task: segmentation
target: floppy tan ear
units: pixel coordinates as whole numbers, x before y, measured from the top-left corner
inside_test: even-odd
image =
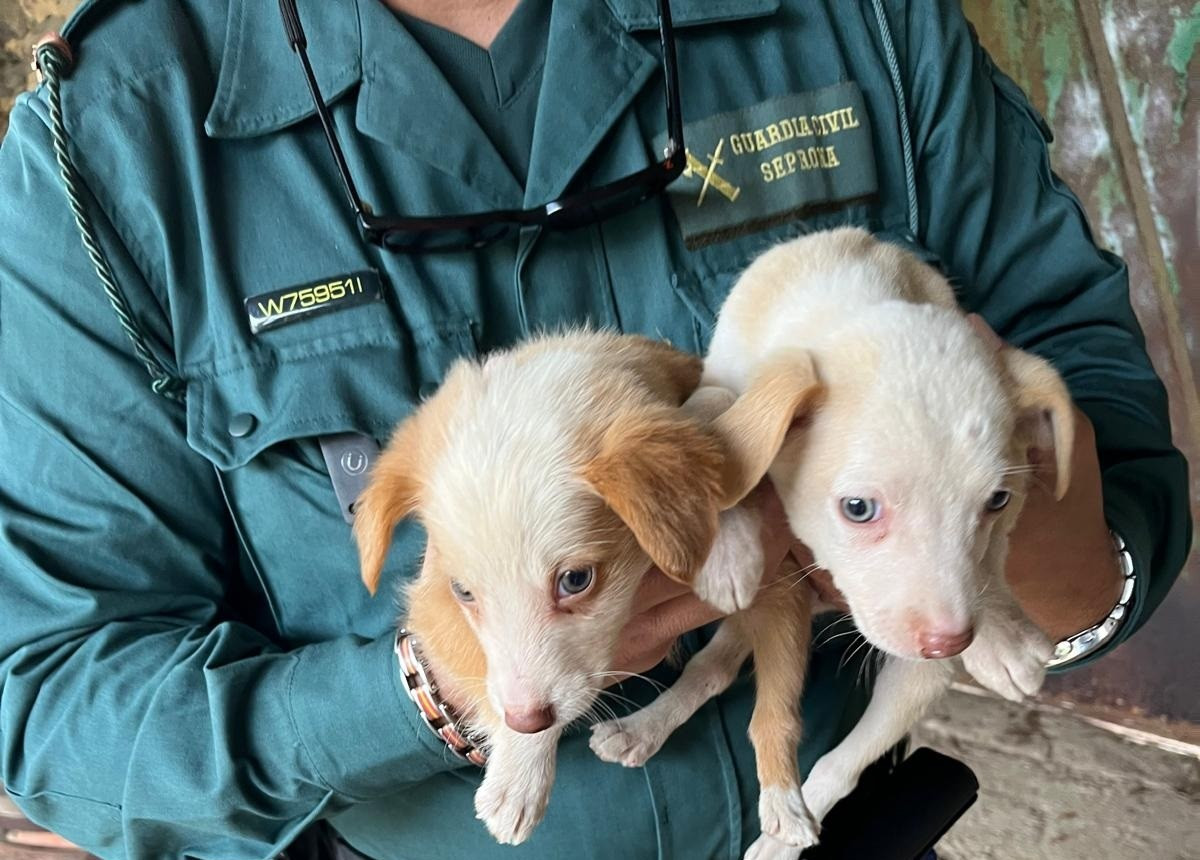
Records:
[[[382,569],[390,548],[394,531],[399,522],[412,513],[419,501],[420,485],[419,473],[418,414],[402,423],[373,467],[368,485],[355,504],[354,537],[358,547],[362,582],[373,596],[376,592]]]
[[[1049,363],[1038,357],[1015,348],[1006,348],[1001,354],[1007,370],[1013,381],[1017,408],[1022,418],[1050,418],[1055,453],[1056,473],[1055,498],[1061,500],[1069,488],[1075,430],[1074,411],[1071,397],[1060,376]]]
[[[681,404],[698,387],[704,363],[700,357],[683,351],[667,343],[637,335],[624,335],[619,338],[616,347],[617,352],[634,372],[650,387],[657,397],[675,404]]]
[[[601,441],[599,453],[582,468],[584,478],[633,533],[642,549],[667,576],[688,584],[705,561],[716,537],[723,457],[719,440],[696,422],[672,410],[647,410],[622,413],[607,427]]]
[[[812,354],[806,350],[794,350],[773,358],[762,367],[746,390],[711,426],[722,440],[725,456],[722,477],[722,510],[735,506],[760,482],[778,453],[788,430],[796,419],[804,417],[818,403],[823,389],[819,380]]]

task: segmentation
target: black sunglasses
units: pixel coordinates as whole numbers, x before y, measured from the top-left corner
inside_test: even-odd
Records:
[[[631,209],[658,194],[682,173],[686,164],[673,33],[668,0],[658,0],[662,66],[666,81],[667,138],[662,160],[614,182],[564,196],[536,208],[512,209],[447,216],[388,216],[371,214],[359,196],[308,57],[306,39],[294,0],[278,0],[288,41],[299,57],[317,113],[364,240],[391,250],[410,252],[452,251],[477,248],[514,236],[522,227],[537,226],[552,230],[567,230],[595,223]]]

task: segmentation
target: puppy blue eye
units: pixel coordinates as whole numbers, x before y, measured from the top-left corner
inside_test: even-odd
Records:
[[[1007,506],[1011,498],[1011,492],[1006,490],[1000,490],[993,493],[989,498],[986,505],[988,511],[995,512],[1000,510]]]
[[[451,580],[451,588],[454,595],[460,602],[467,603],[473,602],[475,598],[472,592],[463,587],[457,580]]]
[[[557,592],[559,597],[569,597],[578,595],[588,590],[594,582],[594,567],[581,567],[568,570],[560,574],[557,584]]]
[[[844,517],[852,523],[865,523],[877,519],[881,511],[881,507],[876,500],[857,497],[849,497],[841,499],[841,510]]]

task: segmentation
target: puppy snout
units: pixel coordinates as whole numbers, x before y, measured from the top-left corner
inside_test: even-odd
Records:
[[[969,626],[962,630],[928,629],[920,631],[917,636],[921,655],[926,658],[933,659],[947,658],[960,654],[971,644],[974,634],[973,628]]]
[[[533,734],[546,730],[554,724],[556,717],[555,709],[551,704],[513,707],[504,707],[504,717],[506,725],[515,731],[528,734]]]

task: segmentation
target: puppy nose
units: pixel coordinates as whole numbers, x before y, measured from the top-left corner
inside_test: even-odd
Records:
[[[538,733],[552,726],[556,717],[554,708],[550,705],[521,708],[505,708],[504,713],[505,724],[515,731],[528,734]]]
[[[957,655],[966,649],[972,641],[974,633],[973,628],[969,627],[962,631],[929,630],[921,631],[918,635],[918,641],[921,655],[926,658],[935,659],[945,658]]]

